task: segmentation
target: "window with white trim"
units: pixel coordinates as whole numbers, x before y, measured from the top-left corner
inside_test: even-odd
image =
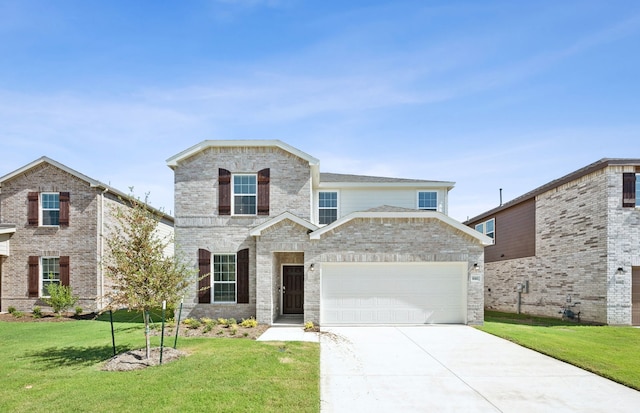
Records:
[[[233,189],[233,215],[257,215],[257,175],[253,174],[234,174],[232,187]]]
[[[212,298],[212,302],[219,303],[236,303],[236,254],[214,254],[213,257]]]
[[[60,284],[60,266],[59,257],[41,257],[41,297],[46,297],[50,296],[48,289],[49,285],[54,284]]]
[[[338,210],[338,192],[330,192],[318,192],[318,221],[320,225],[329,224],[337,220]]]
[[[430,210],[437,211],[437,191],[418,191],[418,210]]]
[[[493,218],[491,219],[486,221],[475,226],[476,231],[477,231],[495,240],[495,219]]]
[[[60,210],[60,193],[42,193],[41,196],[41,225],[46,226],[59,226]]]

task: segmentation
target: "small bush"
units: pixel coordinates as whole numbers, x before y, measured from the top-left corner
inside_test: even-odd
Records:
[[[50,297],[43,299],[47,305],[51,306],[56,314],[59,314],[74,306],[78,302],[78,297],[73,295],[71,287],[53,283],[48,285],[47,289]]]
[[[76,306],[75,309],[74,314],[77,316],[81,315],[83,312],[83,311],[82,307],[78,306]]]
[[[217,325],[217,321],[206,317],[199,319],[204,326],[203,332],[207,333],[211,331],[212,331],[213,327]]]
[[[17,311],[15,307],[13,306],[9,306],[8,308],[8,312],[9,314],[13,314]]]
[[[313,330],[315,327],[313,322],[312,321],[308,321],[304,323],[304,330],[307,331]]]
[[[230,326],[229,334],[231,335],[235,335],[237,333],[238,329],[238,328],[237,324],[234,324]]]
[[[228,326],[230,321],[224,318],[218,318],[217,321],[218,324],[222,326]]]
[[[32,314],[34,318],[40,318],[44,315],[42,315],[42,311],[40,306],[34,306],[32,310]]]
[[[200,327],[201,326],[201,322],[198,320],[194,318],[188,318],[183,321],[183,322],[187,328],[192,329],[196,329]]]
[[[239,325],[243,327],[249,328],[253,328],[257,327],[258,323],[256,319],[252,317],[251,318],[245,319],[243,319]]]
[[[14,317],[19,318],[23,317],[24,316],[24,312],[20,311],[14,311],[12,314]]]
[[[236,319],[232,318],[230,318],[227,320],[227,324],[228,326],[237,325],[237,323]]]

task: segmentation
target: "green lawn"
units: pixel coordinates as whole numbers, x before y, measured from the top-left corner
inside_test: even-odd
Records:
[[[207,338],[180,338],[177,348],[189,353],[188,357],[164,365],[131,372],[108,372],[100,370],[105,360],[112,356],[110,323],[102,321],[70,321],[38,323],[0,322],[0,412],[102,412],[106,411],[129,412],[196,412],[200,411],[235,412],[242,411],[281,412],[285,411],[308,412],[319,412],[319,345],[315,343],[266,343],[243,339]],[[118,350],[141,348],[144,344],[143,327],[137,322],[120,322],[115,324]],[[174,345],[172,338],[165,338],[165,345]],[[159,346],[159,337],[153,337],[152,345]]]
[[[485,322],[479,329],[572,364],[631,387],[640,390],[640,329],[630,327],[590,326],[564,322],[560,320],[492,312],[486,311]]]

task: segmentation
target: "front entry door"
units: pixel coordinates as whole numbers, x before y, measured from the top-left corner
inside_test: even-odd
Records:
[[[640,267],[632,267],[632,325],[636,326],[640,326]]]
[[[283,268],[283,314],[303,314],[304,294],[304,266],[298,265],[285,265]]]

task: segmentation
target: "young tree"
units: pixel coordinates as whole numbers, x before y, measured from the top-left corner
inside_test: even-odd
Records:
[[[175,257],[166,256],[165,251],[172,239],[162,239],[158,234],[158,225],[161,218],[158,212],[150,209],[146,203],[131,195],[129,199],[121,201],[131,207],[119,206],[112,213],[118,226],[109,229],[111,233],[106,242],[108,249],[105,266],[106,272],[113,283],[111,290],[106,296],[109,302],[108,308],[112,310],[125,307],[131,310],[141,311],[144,315],[146,350],[146,357],[150,358],[149,309],[161,307],[164,300],[170,305],[176,305],[189,285],[189,279],[195,272]]]

